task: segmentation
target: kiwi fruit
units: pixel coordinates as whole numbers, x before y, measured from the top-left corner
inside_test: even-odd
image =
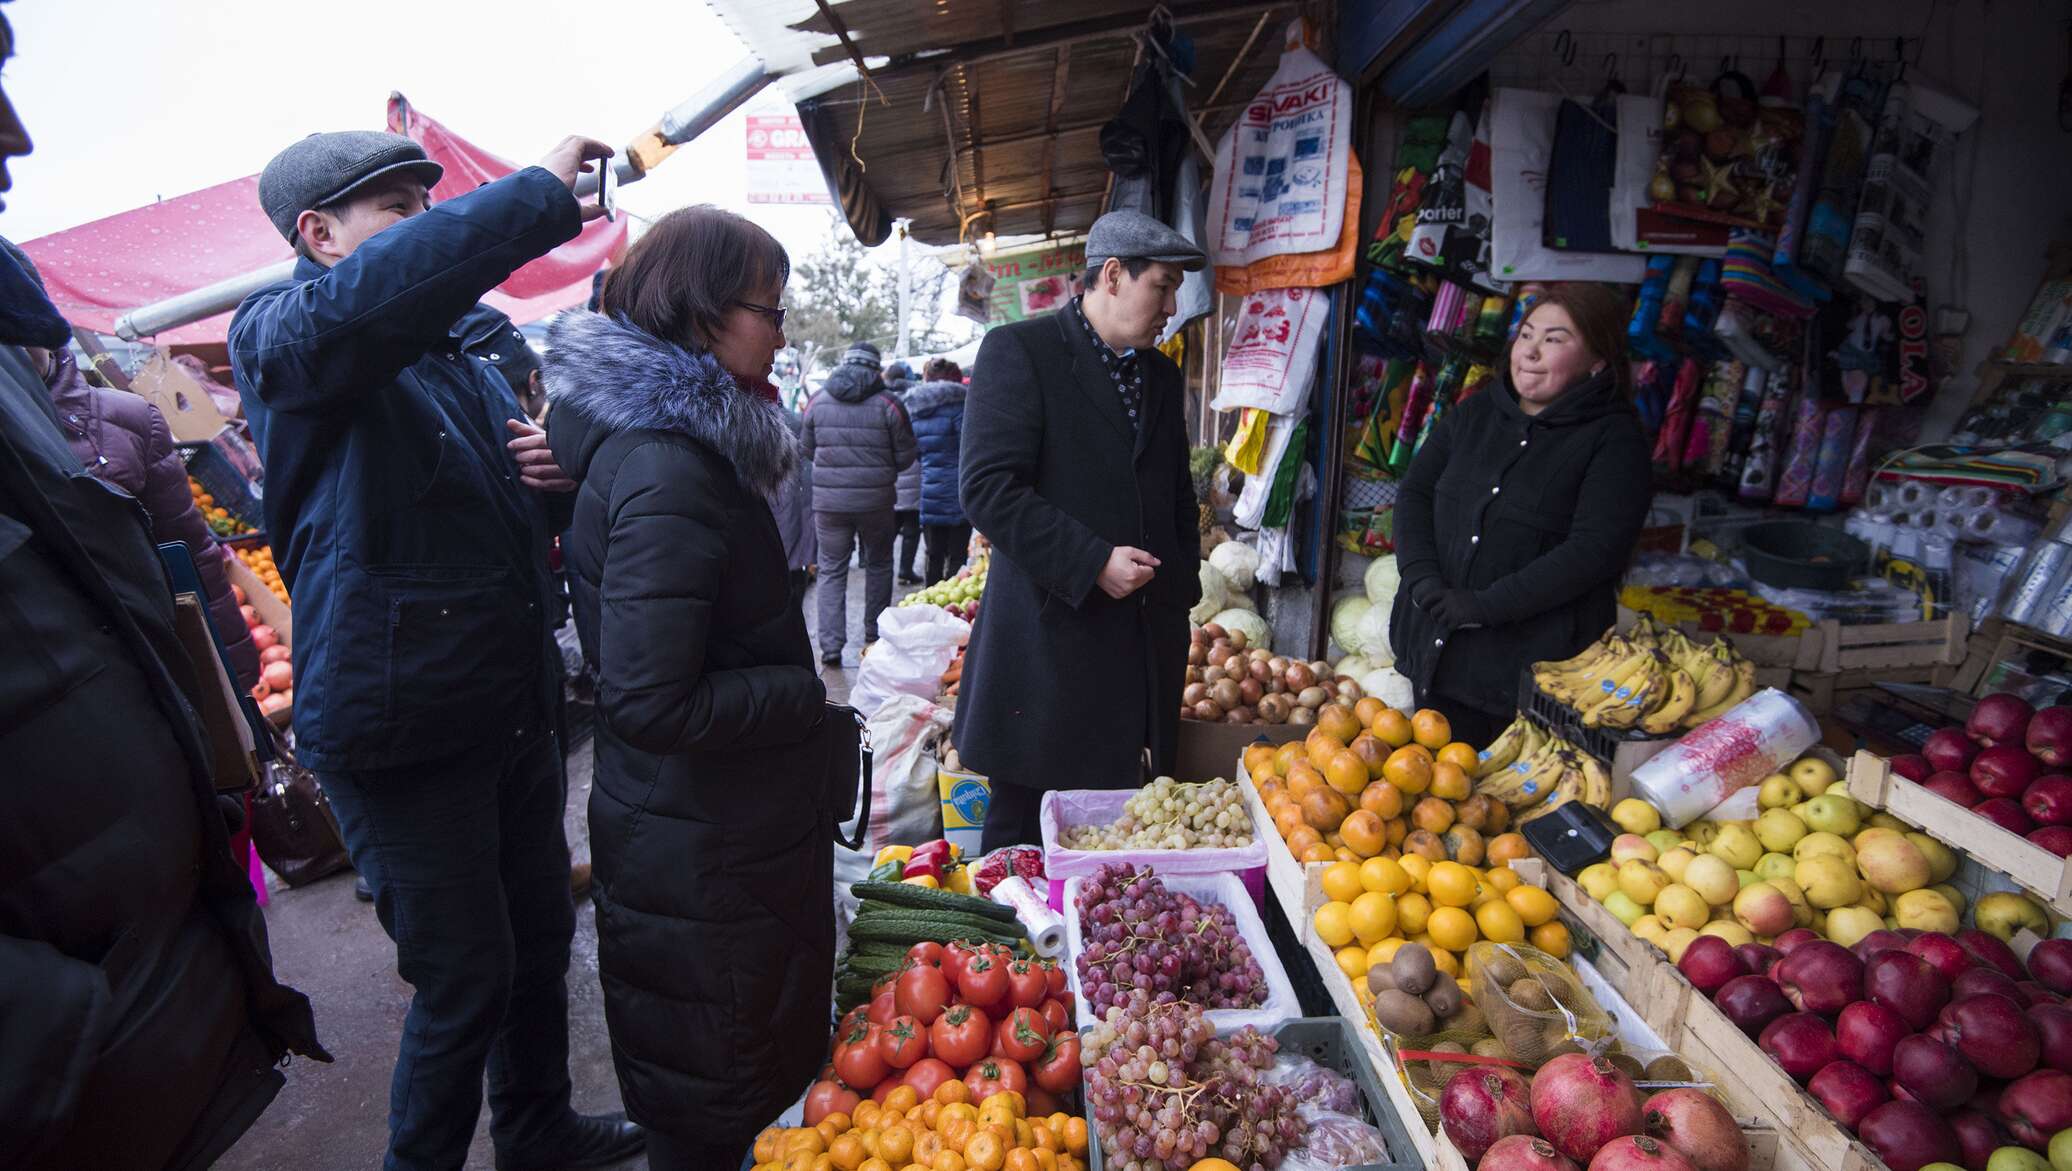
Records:
[[[1436,1022],[1431,1010],[1416,996],[1395,988],[1378,993],[1375,997],[1373,1008],[1376,1019],[1383,1027],[1400,1036],[1411,1037],[1427,1036],[1434,1031]]]
[[[1512,984],[1527,976],[1527,969],[1520,959],[1500,949],[1490,948],[1485,960],[1480,963],[1476,978],[1484,984],[1508,988]]]
[[[1689,1066],[1679,1057],[1673,1054],[1664,1054],[1657,1057],[1647,1064],[1642,1080],[1668,1082],[1690,1082],[1696,1080]]]
[[[1445,1063],[1434,1060],[1434,1075],[1442,1086],[1457,1073],[1471,1067],[1464,1063]],[[1436,1053],[1453,1053],[1466,1054],[1470,1052],[1466,1047],[1456,1042],[1442,1042],[1430,1046],[1428,1051]]]
[[[1423,995],[1433,984],[1437,971],[1430,951],[1423,944],[1409,943],[1398,949],[1391,961],[1395,989],[1414,997]]]
[[[1424,1002],[1441,1021],[1448,1021],[1460,1012],[1464,1004],[1464,997],[1458,984],[1450,974],[1438,973],[1432,985],[1423,995]]]
[[[1370,966],[1366,978],[1370,994],[1378,995],[1382,992],[1395,989],[1396,985],[1391,964],[1379,963]]]
[[[1612,1065],[1626,1073],[1629,1078],[1637,1081],[1642,1079],[1645,1069],[1638,1059],[1624,1052],[1608,1052],[1604,1056]]]
[[[1502,1042],[1493,1037],[1488,1037],[1474,1043],[1470,1048],[1470,1052],[1477,1056],[1493,1058],[1505,1058],[1509,1056]]]
[[[1477,1035],[1487,1035],[1490,1031],[1490,1025],[1481,1008],[1471,1001],[1463,1004],[1457,1015],[1453,1016],[1447,1023],[1447,1028]]]
[[[1543,982],[1536,977],[1526,976],[1507,986],[1508,998],[1521,1009],[1533,1012],[1546,1012],[1554,1009],[1554,1000]]]

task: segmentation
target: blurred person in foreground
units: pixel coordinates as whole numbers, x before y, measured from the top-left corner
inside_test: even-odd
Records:
[[[274,977],[266,927],[243,867],[230,852],[225,810],[215,793],[207,737],[195,710],[205,675],[188,659],[175,633],[172,594],[142,506],[83,470],[59,425],[40,369],[22,347],[58,353],[71,331],[12,250],[0,254],[0,751],[10,782],[0,794],[0,1166],[48,1171],[203,1171],[234,1145],[280,1091],[289,1053],[326,1061],[307,999]],[[0,191],[9,188],[4,159],[29,154],[31,141],[0,88]],[[12,56],[14,34],[0,16],[0,58]]]
[[[605,287],[601,314],[565,314],[551,325],[547,364],[553,456],[581,484],[566,545],[578,623],[590,630],[599,655],[595,780],[590,805],[601,979],[623,1101],[649,1134],[648,1165],[654,1171],[706,1171],[739,1167],[756,1134],[804,1091],[824,1055],[834,954],[832,816],[818,788],[826,752],[818,737],[826,702],[802,615],[787,591],[787,553],[768,502],[800,456],[767,371],[784,341],[780,303],[790,264],[783,249],[765,230],[730,212],[701,205],[666,214],[632,247]]]
[[[965,402],[959,475],[963,511],[993,545],[988,581],[971,635],[954,740],[967,766],[991,778],[992,798],[982,838],[985,849],[1038,841],[1039,797],[1048,788],[1132,787],[1143,783],[1147,748],[1153,771],[1172,771],[1188,640],[1187,612],[1199,599],[1197,513],[1187,453],[1180,370],[1153,346],[1174,309],[1182,274],[1205,266],[1204,253],[1178,233],[1143,213],[1122,211],[1101,216],[1088,234],[1086,291],[1056,313],[995,328],[983,340]]]
[[[375,131],[312,134],[277,154],[259,178],[260,204],[300,257],[291,276],[246,297],[228,329],[233,374],[267,470],[266,514],[283,577],[296,599],[296,726],[300,760],[318,774],[413,993],[390,1086],[387,1169],[454,1169],[464,1163],[486,1089],[498,1171],[545,1171],[613,1163],[640,1149],[640,1130],[619,1116],[581,1117],[570,1108],[566,979],[574,924],[562,759],[552,729],[561,692],[560,658],[549,629],[555,598],[546,555],[571,503],[574,484],[561,474],[500,373],[464,349],[463,318],[517,268],[571,238],[602,210],[573,197],[577,175],[612,154],[602,143],[570,136],[541,162],[431,208],[427,199],[442,170],[409,138]]]

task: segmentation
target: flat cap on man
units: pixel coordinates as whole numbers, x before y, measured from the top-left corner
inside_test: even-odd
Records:
[[[302,212],[339,200],[370,181],[400,171],[412,174],[429,190],[444,174],[442,165],[429,159],[421,145],[402,135],[378,131],[344,131],[312,134],[279,152],[265,167],[259,180],[259,197],[263,210],[283,237],[292,243],[296,238],[296,220]]]
[[[1201,249],[1175,230],[1149,215],[1134,210],[1120,210],[1107,213],[1096,220],[1088,234],[1085,259],[1090,268],[1098,266],[1110,258],[1148,260],[1176,264],[1186,271],[1198,271],[1206,265],[1207,257]]]

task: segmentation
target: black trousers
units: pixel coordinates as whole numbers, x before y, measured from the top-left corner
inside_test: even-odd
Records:
[[[902,577],[915,577],[915,562],[920,549],[921,528],[918,509],[894,511],[899,548],[897,562],[898,571]]]
[[[1428,692],[1418,697],[1421,706],[1436,710],[1446,717],[1450,726],[1453,740],[1466,743],[1478,750],[1487,747],[1514,717],[1513,713],[1487,711],[1444,693]]]
[[[1044,790],[996,779],[992,784],[989,807],[982,833],[982,851],[987,852],[1009,845],[1041,845],[1040,804]]]
[[[970,538],[971,526],[967,524],[929,525],[924,526],[926,541],[926,565],[925,584],[932,585],[945,579],[962,566]]]

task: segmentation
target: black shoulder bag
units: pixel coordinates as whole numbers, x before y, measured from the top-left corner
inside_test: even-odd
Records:
[[[833,839],[842,847],[853,851],[861,848],[867,838],[871,803],[873,754],[864,716],[851,705],[828,703],[822,723],[822,742],[825,747],[824,770],[828,808],[838,817]],[[854,828],[848,836],[843,833],[840,822],[854,813]]]

